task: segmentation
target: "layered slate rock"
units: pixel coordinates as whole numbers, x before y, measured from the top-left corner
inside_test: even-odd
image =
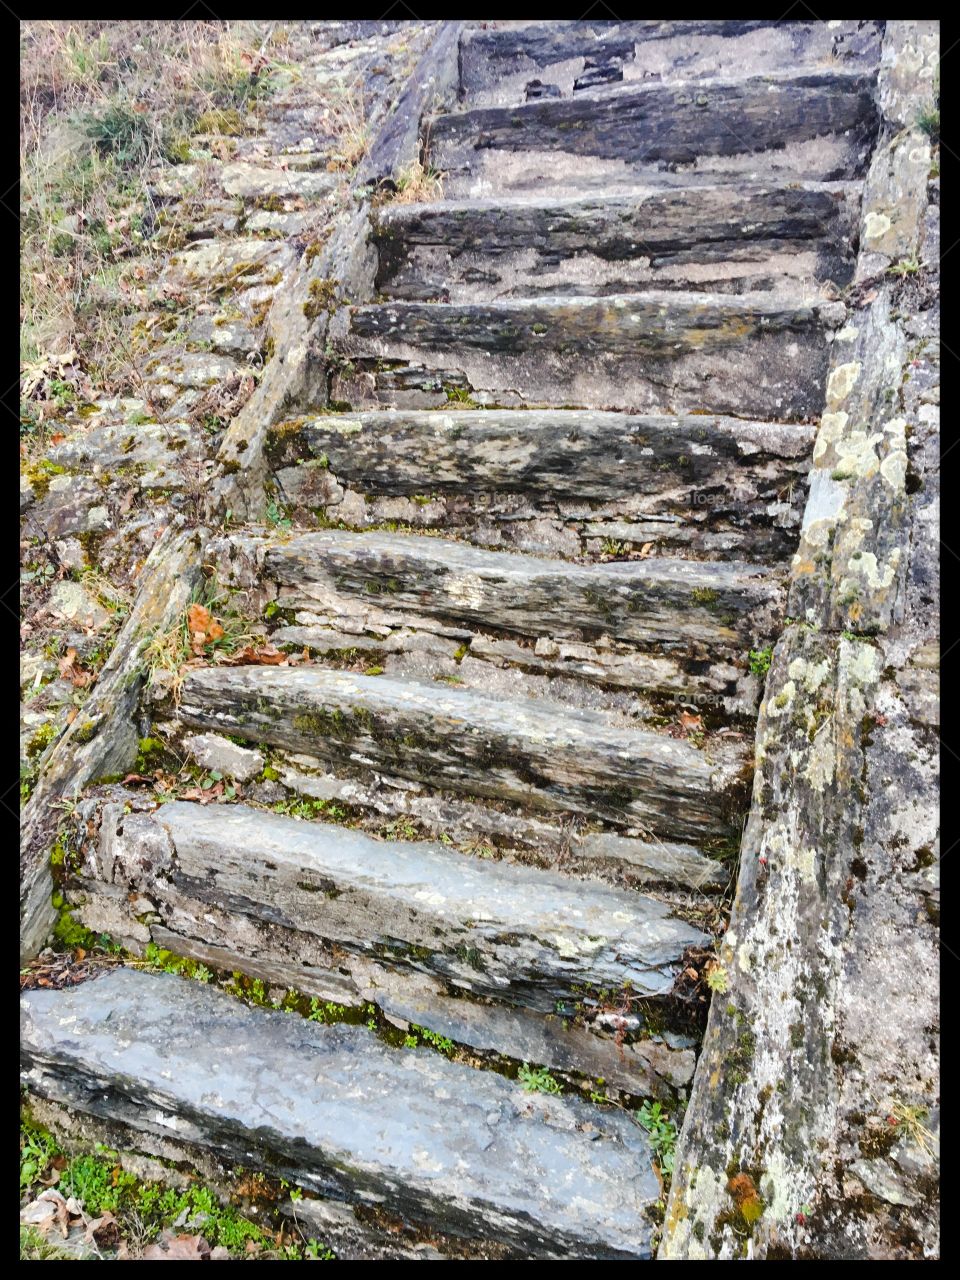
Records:
[[[683,416],[628,415],[585,410],[455,409],[449,412],[398,410],[346,413],[284,422],[272,431],[266,447],[282,501],[308,516],[315,511],[358,528],[384,520],[402,520],[421,527],[456,527],[459,536],[489,546],[503,543],[540,551],[534,519],[551,518],[554,534],[542,549],[569,554],[572,532],[585,540],[620,540],[663,552],[714,559],[730,554],[765,563],[782,561],[795,547],[814,434],[813,426],[759,422],[702,414]]]
[[[646,1134],[624,1115],[603,1113],[571,1099],[526,1095],[515,1082],[448,1061],[430,1050],[391,1051],[363,1026],[319,1026],[288,1014],[249,1009],[223,994],[174,977],[121,970],[64,991],[30,991],[23,999],[22,1050],[26,1081],[35,1093],[94,1116],[108,1116],[147,1134],[173,1136],[246,1164],[252,1156],[293,1182],[337,1201],[373,1205],[384,1201],[405,1220],[449,1235],[501,1242],[507,1255],[524,1257],[648,1257],[651,1228],[644,1212],[660,1195]]]
[[[772,631],[779,612],[777,579],[767,570],[733,561],[708,563],[660,558],[624,563],[584,565],[482,549],[446,539],[324,530],[269,545],[264,560],[267,575],[297,593],[282,600],[289,608],[299,596],[303,607],[324,603],[332,593],[377,597],[396,613],[424,614],[523,634],[587,638],[603,635],[636,643],[733,645]]]
[[[672,416],[631,415],[585,410],[374,411],[321,416],[282,424],[275,429],[268,451],[277,469],[312,459],[321,462],[339,481],[364,487],[381,495],[404,496],[436,491],[468,497],[475,492],[514,492],[598,501],[641,498],[658,501],[654,509],[691,509],[694,492],[717,497],[722,486],[732,483],[740,494],[752,487],[770,498],[805,476],[814,433],[810,427],[751,421],[714,415]]]
[[[105,812],[100,832],[101,877],[164,896],[163,879],[169,879],[177,891],[231,911],[318,936],[351,952],[371,952],[449,979],[457,986],[514,1004],[551,1013],[557,1000],[570,999],[580,984],[660,995],[670,990],[685,948],[706,945],[708,938],[653,899],[584,881],[571,901],[569,880],[552,872],[469,857],[436,843],[386,841],[331,824],[308,823],[239,805],[220,807],[175,801],[152,815],[122,815],[115,805]]]
[[[641,295],[509,300],[486,304],[400,303],[354,307],[350,314],[350,349],[354,357],[397,360],[450,359],[463,370],[471,388],[497,403],[497,393],[507,391],[534,403],[566,402],[593,408],[615,407],[645,411],[704,410],[803,420],[819,410],[827,364],[826,330],[840,324],[846,311],[841,303],[817,304],[756,294],[733,298],[725,295],[651,292]]]
[[[183,684],[180,717],[187,725],[218,730],[302,752],[352,771],[359,767],[426,782],[433,787],[507,800],[537,809],[595,814],[615,823],[647,826],[658,835],[698,840],[730,831],[747,763],[742,746],[719,739],[706,752],[671,737],[625,728],[603,713],[583,711],[542,700],[510,702],[471,691],[328,670],[248,667],[193,671]]]
[[[467,33],[461,45],[461,76],[463,88],[474,103],[519,102],[521,89],[532,76],[546,76],[558,96],[571,94],[588,60],[595,65],[620,63],[623,78],[688,81],[723,74],[783,70],[791,72],[802,66],[819,69],[826,65],[873,68],[879,60],[882,23],[873,21],[800,21],[726,20],[636,21],[620,22],[581,20],[568,22],[513,24],[488,23]]]
[[[740,292],[745,289],[771,288],[789,279],[848,281],[853,269],[852,241],[859,204],[859,192],[816,185],[785,187],[718,186],[699,189],[568,200],[459,201],[389,206],[377,211],[372,230],[379,257],[377,292],[393,299],[465,302],[553,293],[606,295],[660,287]]]
[[[752,173],[762,152],[767,173],[790,173],[793,180],[821,181],[857,177],[864,171],[877,125],[873,77],[846,71],[800,72],[683,85],[621,86],[606,90],[582,92],[571,98],[547,98],[512,107],[482,108],[433,117],[428,121],[431,164],[449,175],[445,191],[453,197],[527,188],[547,176],[546,157],[559,158],[562,185],[564,161],[586,161],[578,183],[593,176],[606,187],[636,185],[653,178],[665,185],[714,178],[717,173]]]

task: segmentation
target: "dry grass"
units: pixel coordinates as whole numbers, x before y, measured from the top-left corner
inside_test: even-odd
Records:
[[[206,157],[227,158],[235,144],[232,137],[247,128],[275,73],[273,29],[264,24],[205,22],[38,22],[21,23],[20,137],[21,239],[20,357],[22,370],[21,437],[42,434],[45,422],[102,394],[139,393],[130,335],[137,314],[148,309],[146,286],[171,248],[181,243],[191,206],[185,200],[173,212],[151,194],[149,175],[160,163],[200,162]]]
[[[418,160],[397,180],[397,190],[390,203],[425,203],[438,201],[443,198],[443,179],[445,175],[424,165]]]
[[[337,151],[327,167],[334,171],[352,171],[366,154],[370,144],[370,132],[365,101],[360,81],[356,81],[340,87],[331,86],[330,121],[328,126],[337,140]]]

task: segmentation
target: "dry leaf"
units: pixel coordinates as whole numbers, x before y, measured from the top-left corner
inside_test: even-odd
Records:
[[[114,1215],[106,1211],[102,1216],[89,1222],[83,1239],[87,1243],[96,1243],[100,1245],[113,1245],[119,1240],[119,1230]]]
[[[679,717],[679,722],[684,729],[690,731],[698,731],[702,729],[702,717],[682,710]]]
[[[174,1236],[168,1232],[164,1232],[159,1241],[149,1246],[142,1255],[143,1260],[204,1260],[210,1256],[210,1244],[200,1235],[180,1235]]]
[[[244,665],[248,664],[269,665],[284,665],[287,661],[287,655],[271,644],[258,648],[252,645],[248,645],[230,657],[223,660],[229,665]]]
[[[224,629],[205,606],[198,604],[192,604],[187,611],[187,623],[191,638],[191,642],[194,653],[200,654],[205,646],[223,637]]]
[[[77,654],[76,648],[69,648],[63,658],[58,661],[58,668],[61,676],[69,680],[76,687],[86,687],[94,681],[94,674],[85,670],[76,664]]]
[[[654,542],[648,542],[643,544],[640,550],[638,558],[642,559],[650,556],[654,547]]]

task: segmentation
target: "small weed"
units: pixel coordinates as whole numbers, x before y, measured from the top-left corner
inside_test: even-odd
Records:
[[[931,107],[922,111],[917,120],[917,125],[922,132],[926,134],[934,145],[940,144],[940,113],[939,109]]]
[[[920,273],[923,264],[918,259],[902,259],[888,268],[888,274],[903,278],[916,275]]]
[[[673,1174],[677,1136],[677,1127],[672,1118],[665,1112],[661,1103],[648,1101],[644,1102],[635,1117],[638,1123],[649,1135],[651,1144],[662,1174],[667,1178]]]
[[[749,651],[749,668],[751,673],[761,679],[766,676],[771,666],[773,653],[772,645],[764,648]]]
[[[525,1091],[540,1092],[547,1094],[560,1094],[562,1088],[545,1067],[532,1068],[525,1061],[518,1070],[518,1078]]]
[[[718,963],[714,963],[707,969],[706,976],[706,981],[707,985],[712,992],[719,994],[724,994],[728,991],[729,985],[729,977],[726,969]]]
[[[282,530],[289,530],[292,526],[292,521],[286,514],[283,508],[279,506],[275,500],[271,500],[268,504],[266,510],[266,519],[276,528]]]

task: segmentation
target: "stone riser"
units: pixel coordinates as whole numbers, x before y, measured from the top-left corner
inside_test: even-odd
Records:
[[[742,745],[716,737],[704,752],[671,737],[619,727],[604,715],[531,700],[515,704],[463,690],[312,668],[291,669],[246,667],[195,671],[184,682],[178,715],[184,723],[312,755],[336,767],[375,771],[449,791],[489,797],[532,809],[588,815],[626,827],[642,827],[662,838],[701,840],[729,834],[737,819],[749,762]]]
[[[762,295],[733,300],[723,295],[653,294],[638,296],[537,300],[484,305],[401,303],[352,308],[343,347],[351,358],[453,363],[462,371],[470,388],[494,404],[501,392],[508,403],[555,404],[669,414],[693,410],[786,420],[807,420],[821,409],[828,357],[828,331],[843,319],[842,303],[824,307],[772,302]],[[380,390],[346,370],[334,379],[335,396],[363,409]]]
[[[782,70],[790,73],[803,66],[818,70],[827,65],[873,69],[879,61],[881,23],[725,21],[619,22],[581,21],[562,24],[535,24],[518,29],[491,24],[468,32],[461,43],[462,88],[470,106],[512,105],[524,101],[524,85],[535,79],[555,86],[565,97],[574,92],[574,84],[584,75],[586,57],[598,63],[617,58],[624,81],[692,81],[719,75],[761,74]]]
[[[859,192],[818,188],[750,189],[719,187],[695,192],[675,191],[641,197],[548,202],[485,202],[387,206],[374,217],[372,234],[379,256],[376,290],[387,298],[452,302],[483,302],[498,298],[555,295],[604,295],[662,289],[683,289],[739,293],[759,288],[808,293],[820,280],[843,286],[851,275]]]

